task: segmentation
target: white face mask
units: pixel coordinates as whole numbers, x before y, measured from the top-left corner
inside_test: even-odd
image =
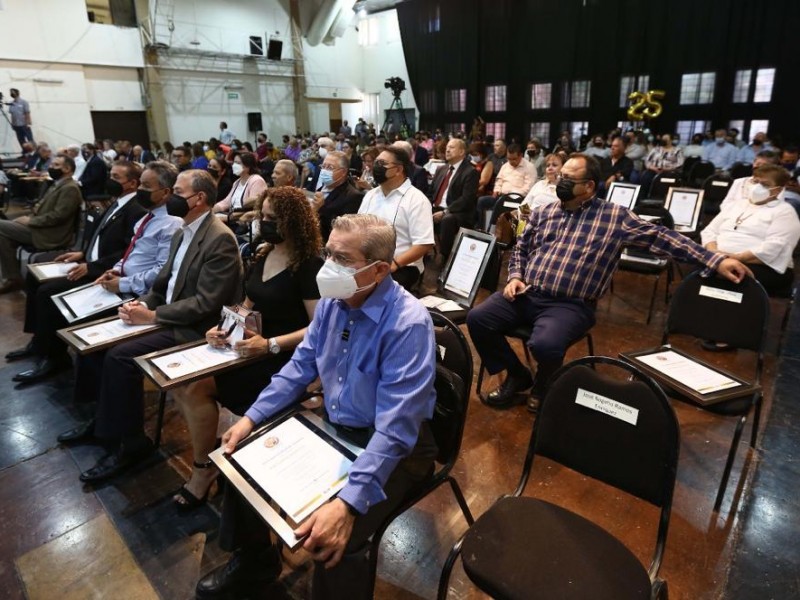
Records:
[[[760,183],[758,183],[751,188],[750,193],[750,202],[756,204],[760,204],[764,202],[769,199],[771,195],[769,188]]]
[[[232,168],[232,172],[235,176],[239,176],[242,174],[243,170],[243,165],[240,163],[233,163]]]
[[[323,147],[320,147],[318,151],[318,153],[319,157],[323,159],[327,156],[328,152],[327,148]]]
[[[363,287],[359,287],[355,279],[355,275],[373,266],[378,261],[374,261],[359,269],[340,265],[332,260],[327,260],[316,276],[316,280],[319,291],[322,298],[327,298],[340,299],[344,300],[350,298],[357,293],[365,290],[375,285],[376,281]]]

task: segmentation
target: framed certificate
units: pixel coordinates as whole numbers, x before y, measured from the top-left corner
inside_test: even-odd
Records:
[[[223,474],[275,533],[294,551],[304,540],[295,537],[294,530],[320,506],[336,495],[346,484],[351,466],[363,450],[337,435],[336,428],[310,411],[291,409],[255,431],[238,445],[232,455],[224,454],[222,447],[208,455]]]
[[[52,299],[59,310],[69,323],[72,323],[103,312],[111,308],[117,307],[135,297],[127,294],[118,294],[105,290],[100,284],[90,283],[53,295]]]
[[[41,263],[32,263],[26,266],[38,282],[42,282],[57,279],[65,278],[70,270],[79,264],[75,262],[43,262]]]
[[[57,335],[81,355],[88,354],[106,349],[119,343],[160,329],[160,325],[155,324],[143,325],[126,325],[117,316],[113,316],[91,322],[74,325],[57,331]]]
[[[638,197],[641,186],[637,184],[618,182],[612,182],[607,192],[606,200],[624,207],[632,211]]]
[[[218,349],[209,346],[205,340],[198,340],[167,349],[154,352],[135,358],[134,361],[147,377],[151,379],[161,391],[166,391],[206,377],[224,372],[262,360],[269,356],[269,353],[256,354],[242,358],[231,348]]]
[[[703,190],[690,188],[670,188],[665,202],[664,207],[669,211],[673,218],[675,226],[675,230],[679,232],[695,232],[697,229],[703,197]]]

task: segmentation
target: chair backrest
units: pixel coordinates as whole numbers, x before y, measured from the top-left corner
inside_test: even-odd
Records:
[[[705,340],[727,343],[736,348],[746,349],[761,353],[764,345],[769,317],[769,299],[767,293],[758,281],[751,277],[746,277],[738,284],[718,276],[707,278],[700,277],[700,271],[695,271],[686,277],[674,291],[669,310],[663,341],[667,343],[669,334],[686,334]]]
[[[694,165],[702,160],[700,157],[693,156],[685,159],[682,168],[682,178],[688,182],[691,170]]]
[[[459,454],[465,424],[472,380],[473,362],[470,347],[463,333],[458,326],[441,314],[431,313],[435,329],[436,342],[439,348],[436,378],[434,384],[437,396],[434,414],[430,424],[438,448],[437,461],[447,469],[451,468]]]
[[[481,280],[480,287],[487,290],[492,293],[496,291],[498,287],[502,265],[502,251],[501,246],[495,244],[492,250]]]
[[[517,209],[519,204],[524,200],[524,196],[517,193],[510,193],[506,194],[501,194],[496,200],[491,220],[492,223],[496,223],[498,217],[503,213],[512,211]]]
[[[699,188],[706,179],[715,173],[716,169],[712,162],[702,160],[701,161],[694,163],[689,173],[687,184],[693,187]]]
[[[679,174],[674,172],[669,172],[667,173],[660,173],[655,176],[653,180],[649,191],[648,198],[653,199],[663,199],[667,197],[668,192],[670,187],[680,187],[681,181]]]
[[[703,212],[707,214],[715,214],[719,212],[720,205],[727,195],[732,183],[732,179],[727,176],[714,174],[707,178],[703,183],[704,196],[703,197]]]
[[[753,170],[752,164],[737,162],[731,167],[730,172],[731,179],[736,179],[746,177],[751,177]]]
[[[676,473],[679,449],[679,428],[676,416],[662,389],[649,377],[633,366],[616,359],[596,356],[582,358],[565,365],[554,375],[537,417],[529,449],[530,462],[526,460],[528,472],[536,455],[545,456],[571,469],[608,484],[665,509],[670,509]],[[597,370],[599,364],[610,365],[621,377],[612,377]],[[526,481],[523,473],[522,488]]]

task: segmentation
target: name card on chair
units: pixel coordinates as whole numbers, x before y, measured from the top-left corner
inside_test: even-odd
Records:
[[[728,187],[731,185],[730,182],[726,181],[712,181],[711,184],[712,186],[721,187]]]
[[[576,398],[576,403],[580,405],[597,411],[635,426],[637,423],[639,410],[593,392],[579,388]]]
[[[700,285],[699,295],[720,300],[722,300],[738,304],[742,303],[743,293],[702,285]]]

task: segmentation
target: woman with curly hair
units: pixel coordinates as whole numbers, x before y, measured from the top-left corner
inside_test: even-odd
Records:
[[[218,403],[240,416],[252,404],[271,379],[290,359],[293,349],[302,341],[320,296],[316,282],[316,275],[323,263],[321,256],[321,237],[316,214],[300,189],[285,186],[269,189],[264,193],[260,216],[260,235],[265,243],[258,253],[246,285],[245,308],[261,312],[261,332],[248,332],[245,339],[236,343],[234,349],[243,357],[259,354],[264,358],[246,366],[189,384],[174,396],[187,422],[193,449],[193,466],[191,478],[175,495],[174,501],[180,511],[190,510],[205,503],[218,473],[207,456],[215,447],[219,413]],[[225,345],[225,333],[213,328],[205,334],[209,346],[220,347]]]

